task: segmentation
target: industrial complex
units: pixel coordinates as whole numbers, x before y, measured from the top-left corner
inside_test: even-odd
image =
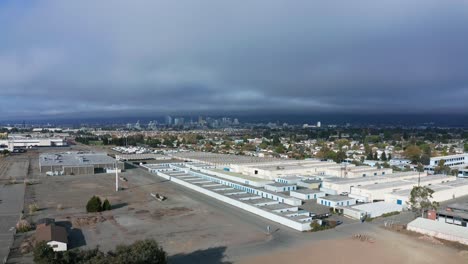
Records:
[[[115,172],[116,168],[120,171],[124,170],[124,163],[117,161],[105,153],[81,152],[63,152],[59,153],[45,153],[40,155],[39,160],[39,164],[40,172],[50,175],[70,175],[104,173],[108,173]]]

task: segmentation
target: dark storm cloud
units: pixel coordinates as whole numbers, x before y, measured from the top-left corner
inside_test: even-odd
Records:
[[[48,115],[72,115],[76,113],[158,113],[181,112],[254,111],[395,112],[468,112],[468,3],[461,1],[402,0],[384,1],[360,1],[224,1],[8,1],[0,4],[0,112],[6,117]]]

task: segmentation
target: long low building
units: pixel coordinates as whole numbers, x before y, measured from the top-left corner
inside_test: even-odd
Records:
[[[323,192],[319,190],[310,189],[306,188],[303,188],[292,191],[290,191],[290,196],[303,200],[308,200],[321,198],[326,196],[325,192]]]
[[[39,164],[40,172],[50,175],[74,175],[85,174],[106,173],[115,172],[116,166],[119,171],[124,170],[124,163],[117,161],[105,153],[81,152],[63,152],[59,153],[49,153],[41,154],[39,158]]]
[[[385,183],[390,182],[394,182],[400,180],[416,179],[420,177],[426,177],[427,173],[424,172],[422,173],[412,171],[410,172],[404,172],[388,174],[384,176],[374,176],[368,177],[352,178],[348,179],[335,177],[336,178],[325,178],[322,183],[321,188],[324,191],[328,194],[334,195],[338,194],[347,193],[351,193],[351,188],[356,187]]]
[[[313,216],[310,212],[299,211],[298,206],[302,202],[298,199],[281,194],[271,193],[244,185],[228,181],[224,179],[191,170],[183,171],[169,164],[170,170],[167,170],[167,167],[161,166],[161,170],[156,172],[157,175],[164,178],[186,187],[204,194],[213,198],[255,214],[299,231],[303,231],[310,230],[310,225]]]
[[[429,175],[431,176],[421,177],[420,180],[416,179],[401,180],[383,183],[378,183],[370,185],[352,187],[349,196],[357,199],[363,202],[367,202],[384,201],[386,194],[394,192],[401,190],[411,189],[415,186],[419,185],[424,186],[429,185],[440,184],[446,182],[453,181],[457,179],[454,177],[442,175]]]
[[[390,174],[394,171],[393,170],[389,168],[382,168],[380,169],[372,167],[364,166],[355,166],[357,167],[349,166],[345,166],[347,167],[335,168],[327,168],[323,171],[322,175],[326,175],[345,178],[355,178],[375,176],[380,176]]]
[[[377,202],[373,203],[369,203],[357,205],[349,207],[343,207],[343,215],[356,219],[361,220],[365,217],[369,217],[373,218],[381,216],[386,213],[399,212],[403,211],[403,206],[398,204],[383,202]]]
[[[451,241],[457,242],[463,244],[468,245],[468,232],[466,232],[466,227],[448,224],[441,222],[423,218],[418,218],[411,222],[407,225],[407,229],[411,231],[423,234],[446,240]]]
[[[458,179],[449,176],[449,178],[453,178],[457,180],[454,180],[442,183],[435,184],[431,184],[431,186],[427,186],[434,191],[432,200],[437,202],[441,202],[467,195],[468,195],[468,179]],[[402,205],[406,207],[409,200],[412,188],[408,188],[406,189],[399,190],[392,192],[390,192],[384,195],[386,202],[391,203]]]
[[[66,140],[62,138],[41,138],[19,137],[13,137],[11,136],[6,139],[0,140],[0,146],[3,146],[12,152],[16,148],[23,148],[44,147],[62,147],[68,145]]]

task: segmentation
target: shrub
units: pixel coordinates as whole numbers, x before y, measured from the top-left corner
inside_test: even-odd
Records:
[[[99,197],[95,196],[93,196],[88,202],[86,206],[86,209],[88,213],[93,212],[101,212],[102,210],[102,203]]]
[[[38,208],[37,204],[33,203],[34,204],[30,204],[29,207],[29,212],[30,214],[34,214],[38,209]]]
[[[400,214],[400,212],[396,211],[392,212],[390,212],[388,213],[382,214],[382,217],[387,217]]]
[[[27,232],[33,229],[32,228],[31,224],[28,221],[23,219],[24,220],[19,220],[16,225],[16,228],[17,232],[24,233],[22,232]]]
[[[84,250],[76,249],[63,252],[54,252],[51,247],[44,242],[37,243],[34,249],[34,262],[39,264],[58,263],[62,264],[93,263],[105,264],[126,263],[144,263],[167,264],[167,255],[163,248],[158,245],[156,241],[147,239],[147,240],[137,241],[130,245],[121,245],[116,247],[115,251],[109,251],[107,254],[99,250],[99,248]]]
[[[102,211],[108,211],[112,209],[111,206],[111,205],[108,199],[105,199],[102,206]]]
[[[311,228],[311,232],[315,232],[329,229],[333,228],[333,226],[327,225],[320,225],[317,220],[314,220],[310,225],[312,229]],[[335,225],[336,227],[336,224]]]

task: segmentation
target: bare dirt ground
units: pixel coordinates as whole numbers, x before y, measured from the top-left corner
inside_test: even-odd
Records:
[[[468,263],[468,251],[445,246],[440,244],[381,229],[376,231],[371,236],[371,241],[362,241],[358,239],[350,238],[339,239],[311,242],[298,247],[280,250],[257,256],[248,257],[238,262],[244,264],[263,263],[293,263],[297,264],[316,263],[345,263],[349,264],[376,263],[399,263],[418,264],[436,263],[455,264]]]
[[[147,174],[140,168],[130,169],[119,175],[127,178],[128,182],[119,181],[124,190],[115,193],[115,175],[108,174],[50,177],[38,174],[36,165],[31,172],[40,183],[26,186],[25,212],[30,204],[36,203],[40,210],[27,217],[33,222],[45,217],[51,217],[65,224],[69,229],[71,239],[71,247],[83,247],[92,248],[98,246],[105,251],[114,249],[116,245],[130,243],[138,239],[153,238],[157,240],[171,256],[177,256],[172,263],[186,263],[187,258],[191,258],[190,253],[202,251],[208,249],[217,248],[216,252],[210,253],[222,259],[226,247],[261,242],[269,240],[263,229],[263,223],[261,228],[244,221],[240,218],[233,218],[227,209],[223,207],[218,210],[211,205],[204,204],[204,198],[208,204],[213,201],[200,194],[195,194],[195,198],[190,194],[186,194],[183,188],[156,176]],[[106,212],[94,214],[86,214],[85,207],[87,202],[92,195],[98,195],[103,200],[108,198],[113,206],[113,210]],[[158,201],[151,197],[149,193],[157,193],[167,196],[167,200],[163,202]],[[18,263],[27,260],[17,256]]]

